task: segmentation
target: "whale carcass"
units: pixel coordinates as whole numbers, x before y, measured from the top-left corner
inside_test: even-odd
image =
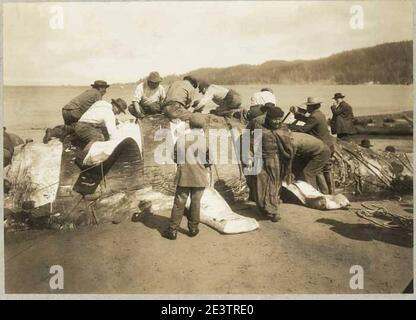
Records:
[[[12,183],[12,188],[5,197],[4,205],[9,217],[9,226],[21,218],[27,218],[24,225],[30,227],[42,226],[60,228],[73,228],[77,226],[110,222],[117,223],[130,218],[138,211],[138,204],[142,201],[151,201],[153,211],[166,210],[171,209],[173,202],[172,190],[158,188],[158,184],[154,182],[156,175],[174,185],[174,165],[158,168],[156,173],[145,174],[145,158],[152,158],[146,150],[140,125],[130,121],[119,124],[119,138],[114,141],[95,142],[81,164],[77,160],[80,149],[71,142],[70,135],[61,142],[57,139],[51,140],[48,144],[28,143],[17,148],[11,165],[5,168],[5,177]],[[201,221],[223,233],[237,233],[251,231],[257,229],[258,225],[255,219],[240,216],[233,211],[215,189],[209,187],[204,194],[201,205]],[[148,168],[156,168],[150,164]]]
[[[159,143],[155,140],[155,132],[163,128],[172,133],[172,123],[161,114],[141,120],[140,125],[129,121],[119,124],[125,132],[125,137],[114,143],[103,142],[97,143],[94,154],[89,154],[85,160],[86,168],[82,169],[76,163],[78,149],[68,139],[51,141],[47,144],[31,143],[18,147],[12,165],[5,169],[5,176],[13,183],[13,188],[5,198],[5,207],[8,212],[28,212],[32,215],[42,217],[47,224],[60,227],[85,225],[109,221],[117,222],[130,218],[138,209],[138,203],[143,200],[151,200],[154,210],[162,209],[166,210],[171,207],[175,184],[175,165],[160,165],[155,162],[154,153]],[[333,158],[336,192],[344,194],[349,200],[378,198],[394,194],[400,195],[412,192],[413,170],[410,155],[398,153],[378,152],[362,148],[355,144],[338,140],[335,154]],[[202,204],[201,220],[224,233],[233,233],[252,230],[258,227],[257,221],[235,214],[224,200],[230,203],[236,199],[245,199],[247,195],[247,188],[238,166],[234,163],[215,165],[212,176],[212,187],[207,191]],[[235,119],[226,120],[213,115],[207,115],[208,128],[242,130],[246,125]],[[232,140],[238,135],[229,135],[230,150],[238,142]],[[215,210],[210,203],[217,203],[223,210]]]

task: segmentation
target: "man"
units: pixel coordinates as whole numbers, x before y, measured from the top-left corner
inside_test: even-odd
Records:
[[[274,94],[273,93],[272,89],[268,88],[264,88],[259,92],[254,93],[250,99],[250,107],[246,114],[246,117],[248,121],[250,121],[266,112],[267,107],[274,106],[276,105],[276,98]]]
[[[172,83],[167,91],[165,100],[162,107],[162,112],[171,120],[175,119],[179,119],[183,121],[189,120],[192,115],[192,112],[188,110],[190,107],[195,95],[196,88],[198,88],[198,81],[191,76],[185,76],[183,80],[179,80]]]
[[[215,110],[211,110],[210,113],[215,114],[219,116],[226,116],[230,117],[236,110],[240,108],[241,104],[241,97],[235,90],[226,88],[222,86],[211,84],[205,81],[201,81],[199,84],[199,92],[203,94],[203,95],[198,104],[194,108],[195,112],[200,112],[206,107],[207,103],[211,101],[218,105],[218,106]]]
[[[122,113],[128,108],[126,103],[123,99],[119,98],[115,100],[111,99],[111,104],[103,100],[98,101],[91,106],[81,117],[78,122],[74,125],[74,129],[76,136],[82,144],[85,155],[86,155],[94,142],[99,141],[106,141],[102,130],[105,126],[110,140],[115,139],[117,135],[116,119],[115,115]]]
[[[385,152],[394,153],[396,153],[396,148],[394,146],[390,145],[389,145],[385,147]]]
[[[312,97],[308,97],[306,103],[306,111],[311,115],[307,116],[294,107],[291,108],[291,112],[293,113],[296,120],[305,122],[305,125],[301,126],[297,125],[289,125],[289,129],[293,131],[307,133],[312,135],[324,142],[331,151],[331,157],[335,150],[333,138],[331,137],[325,115],[320,110],[321,102]],[[334,181],[332,173],[332,165],[329,160],[324,168],[323,173],[317,176],[319,188],[323,194],[333,194],[335,191]]]
[[[370,141],[369,139],[362,139],[360,144],[358,145],[366,149],[370,149],[372,146],[373,148],[373,146]]]
[[[295,152],[290,139],[290,132],[286,130],[280,129],[281,125],[281,120],[284,114],[283,110],[278,107],[270,107],[267,111],[263,121],[258,120],[260,117],[256,118],[248,129],[262,129],[262,170],[257,176],[251,175],[246,176],[251,196],[256,203],[257,207],[261,213],[267,215],[273,223],[280,220],[280,216],[278,211],[280,190],[283,179],[287,180],[290,179],[291,169],[291,163]],[[252,153],[254,153],[254,147],[252,142],[251,145]]]
[[[207,167],[209,167],[208,160],[208,144],[206,143],[204,131],[205,125],[205,116],[201,114],[196,113],[192,115],[189,121],[191,132],[178,139],[184,139],[184,148],[180,148],[178,142],[175,146],[175,154],[174,159],[177,164],[177,184],[171,216],[168,228],[161,235],[167,239],[174,240],[177,238],[177,229],[180,225],[184,212],[186,203],[189,195],[191,199],[189,216],[188,217],[188,228],[190,237],[196,236],[199,232],[198,226],[200,219],[200,203],[205,188],[209,186]],[[201,139],[201,135],[205,142],[204,154],[199,154],[198,149],[191,146],[196,142],[198,135]]]
[[[86,111],[96,102],[103,99],[102,98],[106,92],[106,91],[109,86],[106,81],[97,80],[91,85],[92,89],[87,90],[70,101],[62,110],[62,114],[64,121],[65,125],[70,125],[77,122]]]
[[[162,103],[165,99],[166,95],[165,89],[160,84],[162,80],[158,72],[155,71],[150,73],[146,80],[142,82],[136,87],[133,99],[133,103],[129,108],[130,113],[137,118],[142,118],[144,114],[156,114],[161,113],[161,107]]]
[[[109,86],[106,81],[97,80],[91,85],[92,89],[88,89],[81,94],[71,100],[62,110],[62,114],[64,121],[64,125],[60,125],[53,128],[47,128],[45,134],[43,138],[43,143],[47,144],[53,137],[59,138],[62,140],[67,136],[71,135],[73,131],[72,125],[76,123],[87,110],[97,101],[101,100],[106,91]]]
[[[11,164],[14,152],[14,145],[12,139],[8,133],[7,134],[6,129],[4,126],[3,135],[3,167],[5,167],[10,164]]]
[[[355,135],[356,131],[353,123],[354,119],[353,111],[351,106],[343,100],[346,97],[340,93],[335,93],[334,97],[335,103],[331,107],[332,112],[333,116],[331,120],[331,130],[333,134],[337,134],[337,137],[344,140],[350,140],[351,135]]]
[[[296,157],[293,166],[294,172],[296,179],[305,181],[318,190],[319,188],[317,181],[317,176],[321,174],[325,166],[328,162],[330,158],[331,152],[326,144],[314,136],[300,132],[292,132],[292,138],[295,150],[296,150]]]

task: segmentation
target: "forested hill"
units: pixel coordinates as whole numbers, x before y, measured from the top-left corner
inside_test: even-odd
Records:
[[[221,84],[255,84],[259,83],[292,84],[324,83],[331,84],[358,84],[365,83],[394,84],[413,84],[412,47],[412,41],[404,41],[402,42],[386,43],[372,47],[352,50],[332,55],[328,57],[315,60],[282,61],[278,60],[269,61],[259,65],[240,65],[224,68],[205,68],[192,71],[188,73],[198,78],[205,79],[210,82]],[[165,79],[170,82],[178,76],[169,76]]]

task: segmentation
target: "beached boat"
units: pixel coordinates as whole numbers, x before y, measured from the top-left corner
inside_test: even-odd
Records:
[[[367,135],[375,135],[398,136],[406,136],[413,135],[413,111],[406,111],[406,112],[387,114],[383,114],[367,116],[359,116],[355,117],[354,125],[358,134]]]

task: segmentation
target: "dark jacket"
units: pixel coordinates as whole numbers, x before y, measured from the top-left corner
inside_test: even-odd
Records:
[[[71,100],[68,104],[64,106],[63,110],[80,110],[82,116],[94,103],[102,99],[102,95],[101,94],[97,89],[93,88],[85,91],[76,97]]]
[[[356,132],[355,128],[353,123],[354,119],[352,108],[349,104],[344,101],[342,101],[337,107],[333,106],[331,108],[333,116],[331,120],[331,129],[332,133],[337,135],[344,134],[355,134]]]
[[[298,126],[294,125],[289,127],[292,131],[307,133],[312,135],[323,141],[329,148],[333,153],[334,149],[334,141],[330,134],[327,121],[325,115],[319,110],[315,110],[308,116],[303,115],[305,114],[297,113],[295,115],[295,119],[305,122],[305,126]]]
[[[8,134],[8,133],[4,131],[3,134],[3,165],[4,167],[10,164],[13,156],[14,150],[14,146],[11,138]]]

